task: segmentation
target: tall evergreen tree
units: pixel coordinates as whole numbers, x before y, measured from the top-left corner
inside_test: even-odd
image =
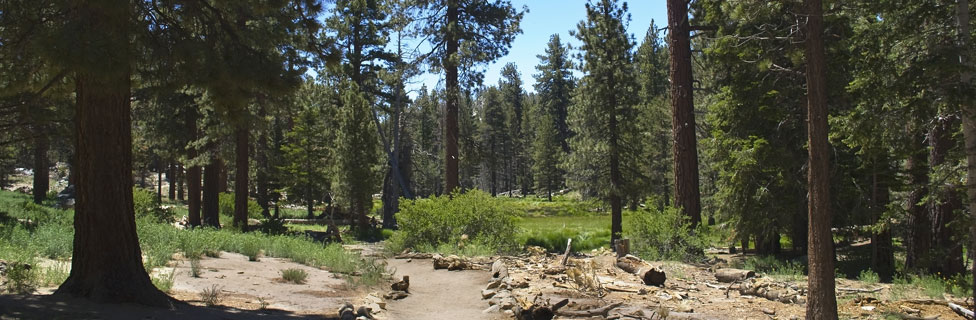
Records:
[[[572,134],[567,123],[568,110],[576,84],[571,70],[572,66],[567,47],[562,44],[558,34],[554,34],[550,38],[544,55],[537,55],[541,63],[535,67],[539,73],[534,76],[536,81],[535,88],[540,100],[542,112],[552,114],[559,134],[557,138],[565,154],[570,152],[568,141]]]
[[[502,68],[498,85],[498,89],[506,117],[505,121],[508,132],[509,142],[508,166],[509,180],[511,184],[511,189],[505,191],[512,191],[517,188],[521,189],[522,194],[525,194],[530,187],[531,179],[529,170],[531,166],[528,150],[532,142],[528,137],[530,132],[522,129],[529,124],[523,120],[528,114],[524,97],[525,93],[523,89],[519,71],[514,63],[508,63]],[[508,196],[512,196],[514,192],[510,192]]]
[[[638,140],[633,142],[642,148],[643,152],[639,158],[641,171],[646,177],[645,187],[654,194],[660,207],[669,206],[672,192],[671,147],[672,149],[670,110],[667,97],[669,85],[668,80],[669,65],[667,48],[659,36],[660,31],[652,19],[651,25],[643,41],[637,50],[634,58],[635,62],[637,81],[639,85],[640,133]]]
[[[498,189],[501,183],[500,180],[506,171],[503,167],[507,162],[507,156],[511,140],[506,124],[506,113],[501,100],[499,90],[495,87],[489,87],[484,89],[480,92],[479,101],[481,105],[482,115],[482,128],[481,135],[485,163],[488,179],[488,185],[490,193],[494,196],[498,194]]]
[[[537,116],[533,118],[538,122],[536,126],[535,138],[532,142],[532,153],[533,161],[532,172],[534,176],[535,189],[537,193],[544,193],[548,200],[552,202],[552,194],[555,189],[559,187],[562,179],[562,172],[559,167],[559,163],[564,159],[565,155],[560,144],[560,133],[557,126],[557,122],[553,114],[542,112],[536,112]]]
[[[611,208],[611,242],[620,239],[622,231],[621,221],[623,194],[626,183],[621,166],[626,155],[623,137],[623,132],[631,132],[635,123],[630,120],[636,117],[635,81],[632,65],[632,49],[634,44],[626,31],[629,18],[626,3],[619,5],[616,0],[601,0],[596,3],[588,2],[586,6],[587,19],[578,23],[575,35],[582,43],[583,77],[576,91],[575,102],[570,109],[570,128],[576,135],[570,139],[570,149],[574,151],[570,156],[567,171],[574,171],[573,181],[576,185],[589,184],[598,188],[600,196],[609,201]]]
[[[689,1],[679,0],[667,0],[668,13],[670,64],[670,73],[671,87],[670,91],[672,115],[673,152],[674,162],[675,205],[680,208],[691,219],[692,227],[701,222],[701,208],[699,182],[696,125],[694,110],[694,105],[690,37],[691,26],[689,22],[688,11]]]
[[[517,34],[521,33],[520,23],[525,11],[516,11],[508,0],[483,1],[479,0],[417,0],[416,4],[420,9],[431,13],[421,26],[421,32],[433,46],[428,56],[433,72],[443,70],[445,74],[445,104],[444,123],[445,171],[444,192],[449,193],[459,186],[458,146],[459,128],[459,108],[461,101],[461,83],[464,82],[469,88],[480,81],[482,75],[473,67],[492,61],[507,54],[512,42]]]

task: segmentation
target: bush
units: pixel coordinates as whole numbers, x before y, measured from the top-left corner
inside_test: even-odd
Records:
[[[304,284],[309,274],[305,270],[296,268],[291,268],[289,269],[285,269],[280,271],[282,279],[288,282],[291,282],[297,284]]]
[[[390,239],[391,249],[397,251],[406,248],[436,248],[442,245],[458,246],[463,235],[467,235],[468,239],[462,246],[469,244],[479,245],[497,252],[512,251],[518,247],[516,236],[515,214],[511,207],[482,191],[474,190],[464,193],[453,193],[453,199],[448,196],[435,196],[427,199],[407,200],[401,201],[398,215],[399,231]]]
[[[858,280],[866,283],[873,284],[877,283],[881,280],[880,279],[879,275],[875,272],[871,270],[867,269],[869,270],[865,270],[861,271],[858,277]]]
[[[696,261],[704,258],[704,249],[707,245],[705,238],[706,229],[702,227],[693,230],[687,217],[683,215],[679,209],[669,207],[661,211],[654,209],[648,209],[637,212],[633,215],[625,229],[629,231],[627,235],[631,240],[631,248],[633,252],[645,259],[652,260],[665,260]]]
[[[780,260],[773,256],[753,256],[746,259],[742,266],[736,266],[746,269],[768,274],[768,275],[786,280],[801,280],[806,274],[805,265],[799,262],[788,260]]]
[[[235,195],[232,193],[220,193],[219,198],[219,206],[218,204],[219,213],[224,216],[233,217],[235,208]],[[262,209],[254,199],[248,199],[248,218],[259,219],[263,218],[261,214]]]
[[[142,188],[134,187],[133,190],[133,204],[136,216],[137,217],[149,217],[154,219],[159,222],[165,222],[169,223],[174,221],[173,214],[168,210],[161,208],[161,204],[156,193],[150,190]]]
[[[35,260],[33,258],[21,257],[7,264],[6,276],[7,280],[7,291],[16,294],[29,294],[33,293],[38,284],[38,273],[34,264]]]

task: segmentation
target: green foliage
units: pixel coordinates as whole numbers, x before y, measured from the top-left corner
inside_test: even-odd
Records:
[[[220,193],[219,195],[218,206],[219,214],[228,217],[233,217],[235,208],[235,201],[233,193]],[[252,219],[259,219],[263,218],[261,214],[262,209],[255,200],[249,198],[247,203],[248,205],[248,217]]]
[[[252,237],[248,237],[243,239],[243,241],[240,245],[240,253],[246,255],[250,261],[258,261],[259,257],[261,253],[261,247],[258,239]]]
[[[869,269],[866,269],[861,271],[857,278],[860,281],[870,284],[874,284],[879,282],[880,280],[879,275],[875,272]]]
[[[740,265],[735,266],[744,269],[765,273],[773,277],[785,280],[794,281],[802,280],[806,274],[806,266],[799,262],[788,260],[782,260],[772,256],[765,255],[763,256],[750,256]]]
[[[372,195],[377,189],[379,182],[378,166],[379,162],[378,154],[378,139],[372,116],[371,105],[355,83],[346,81],[343,87],[339,140],[341,141],[339,156],[342,177],[341,188],[336,188],[340,197],[347,200],[353,215],[365,217],[372,207]]]
[[[704,249],[708,244],[705,236],[707,229],[701,226],[697,228],[692,228],[688,217],[683,214],[679,209],[668,207],[663,210],[650,209],[639,211],[633,214],[625,230],[627,235],[631,240],[631,250],[643,258],[650,260],[664,260],[697,261],[704,259]]]
[[[596,231],[581,230],[576,228],[551,228],[540,230],[526,231],[519,235],[521,243],[527,246],[538,246],[544,248],[550,252],[564,252],[567,244],[567,239],[572,238],[572,252],[583,252],[602,247],[609,246],[610,238],[610,229],[606,226],[600,230]],[[604,221],[609,222],[609,217]]]
[[[5,278],[7,278],[6,291],[17,294],[32,294],[38,285],[38,267],[34,258],[26,255],[22,255],[14,260],[8,262]]]
[[[222,287],[218,286],[217,284],[213,284],[211,287],[201,290],[200,297],[206,306],[216,306],[221,302],[223,298]]]
[[[565,155],[560,142],[557,120],[549,113],[541,113],[538,117],[538,122],[535,134],[535,139],[532,143],[533,151],[532,155],[533,161],[532,171],[534,175],[535,185],[538,194],[548,196],[551,200],[551,195],[562,183],[563,172],[557,167],[563,160]]]
[[[296,105],[297,113],[293,119],[294,127],[284,135],[284,143],[280,148],[283,155],[283,160],[279,168],[283,185],[289,201],[308,205],[323,200],[330,187],[335,157],[334,142],[337,132],[337,117],[332,117],[336,111],[336,106],[340,104],[339,99],[333,89],[314,81],[306,81],[296,94]]]
[[[57,262],[52,265],[48,267],[44,268],[42,274],[40,275],[41,281],[40,283],[44,286],[59,286],[66,280],[69,275],[70,271],[70,262]]]
[[[285,269],[280,271],[282,279],[288,282],[291,282],[297,284],[304,284],[309,274],[303,269],[294,268]]]
[[[404,248],[423,249],[434,249],[442,245],[459,246],[463,234],[468,237],[467,243],[480,245],[496,252],[510,251],[517,247],[515,234],[514,211],[504,203],[479,190],[472,190],[465,193],[455,193],[450,196],[435,196],[427,199],[407,200],[401,201],[398,216],[400,229],[390,240],[391,250],[397,251]]]
[[[191,276],[195,278],[199,278],[201,274],[201,272],[200,257],[196,256],[192,256],[190,257],[189,257]]]
[[[151,280],[155,287],[161,291],[168,293],[172,288],[174,282],[175,274],[175,267],[173,270],[164,274],[159,274],[151,275]]]
[[[150,217],[155,219],[160,222],[170,222],[174,221],[173,213],[167,209],[163,209],[155,191],[143,188],[135,187],[133,189],[133,207],[137,217]]]

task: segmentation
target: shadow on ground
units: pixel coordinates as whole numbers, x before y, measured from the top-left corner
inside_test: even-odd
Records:
[[[269,309],[259,311],[220,307],[202,307],[183,304],[174,310],[170,310],[129,304],[99,304],[87,300],[48,295],[0,295],[0,319],[42,319],[46,320],[65,319],[177,319],[182,320],[199,319],[334,319],[338,318],[319,315],[298,314],[287,311]],[[335,312],[330,310],[323,310],[323,314]]]

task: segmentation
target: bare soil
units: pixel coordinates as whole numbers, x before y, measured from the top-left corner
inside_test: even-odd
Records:
[[[398,280],[404,275],[408,275],[410,279],[410,296],[401,300],[388,301],[389,319],[428,319],[433,320],[442,319],[446,320],[451,319],[488,320],[511,318],[498,313],[482,313],[489,306],[481,297],[481,290],[488,284],[490,277],[487,271],[481,270],[468,270],[460,271],[434,270],[431,260],[427,259],[410,260],[404,259],[387,259],[388,267],[395,270],[394,278]]]

